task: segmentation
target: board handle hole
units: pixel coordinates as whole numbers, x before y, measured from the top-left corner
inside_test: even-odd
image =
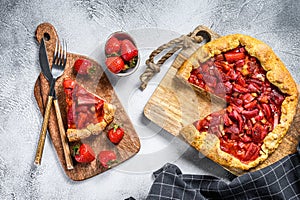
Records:
[[[201,43],[201,44],[205,44],[211,41],[211,37],[210,33],[204,30],[200,30],[202,31],[197,32],[196,36],[202,36],[203,40]]]
[[[49,41],[51,37],[50,36],[48,33],[44,33],[44,40]]]

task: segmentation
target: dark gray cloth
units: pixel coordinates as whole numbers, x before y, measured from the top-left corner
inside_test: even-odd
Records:
[[[300,152],[299,143],[298,148],[298,152],[290,155],[271,165],[263,169],[243,175],[233,179],[229,184],[220,179],[213,176],[205,175],[194,175],[182,174],[181,170],[175,165],[171,164],[167,164],[157,171],[154,174],[155,179],[147,198],[149,200],[155,200],[184,199],[188,200],[199,199],[265,199],[300,199]]]

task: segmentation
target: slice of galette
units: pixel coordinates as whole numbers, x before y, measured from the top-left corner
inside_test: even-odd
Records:
[[[185,82],[197,90],[208,93],[224,100],[227,106],[224,110],[212,113],[204,118],[197,121],[193,124],[187,126],[182,129],[181,133],[186,140],[193,146],[205,155],[216,162],[226,167],[247,170],[256,166],[263,161],[278,147],[286,133],[294,117],[298,100],[298,94],[296,85],[292,77],[284,65],[271,49],[271,48],[262,42],[249,36],[238,34],[225,36],[210,42],[201,47],[187,60],[183,64],[178,71],[177,76]]]
[[[92,135],[98,135],[102,131],[112,122],[114,118],[114,114],[116,109],[114,105],[110,104],[100,97],[88,91],[80,85],[73,80],[69,79],[65,79],[63,83],[64,90],[66,97],[67,108],[66,106],[67,114],[67,122],[68,126],[67,133],[68,140],[71,142],[80,140],[88,137]]]

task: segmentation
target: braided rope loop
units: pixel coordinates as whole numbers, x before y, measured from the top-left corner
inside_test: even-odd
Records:
[[[199,35],[198,36],[199,32],[204,31],[203,26],[199,26],[194,29],[194,31],[186,35],[183,35],[178,38],[173,39],[167,43],[160,46],[150,54],[149,58],[146,61],[147,68],[144,72],[140,77],[141,83],[140,88],[142,91],[146,88],[148,83],[152,78],[155,74],[160,72],[160,68],[165,62],[167,60],[176,52],[180,49],[183,49],[191,47],[192,45],[196,43],[200,43],[203,41],[203,37]],[[158,54],[167,49],[171,49],[156,63],[154,63],[154,59]]]

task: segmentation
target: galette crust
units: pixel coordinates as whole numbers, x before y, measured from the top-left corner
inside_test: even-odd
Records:
[[[281,106],[281,116],[278,124],[265,138],[261,148],[260,155],[256,160],[246,163],[242,162],[238,159],[220,149],[220,141],[215,135],[204,132],[200,133],[193,125],[188,125],[181,130],[181,134],[189,143],[206,156],[224,167],[237,169],[248,170],[256,166],[260,163],[267,159],[270,154],[275,151],[275,150],[281,142],[291,124],[296,111],[298,100],[298,93],[296,84],[289,72],[279,58],[275,54],[269,46],[262,42],[252,37],[240,34],[234,34],[219,38],[204,45],[197,50],[191,57],[187,59],[179,69],[176,76],[187,84],[191,85],[188,81],[192,69],[199,67],[200,63],[204,62],[210,58],[223,52],[226,52],[235,48],[240,45],[244,46],[246,50],[251,56],[255,57],[260,61],[261,65],[266,72],[266,78],[282,92],[287,95]],[[203,89],[192,84],[192,86],[197,90],[203,93]]]

